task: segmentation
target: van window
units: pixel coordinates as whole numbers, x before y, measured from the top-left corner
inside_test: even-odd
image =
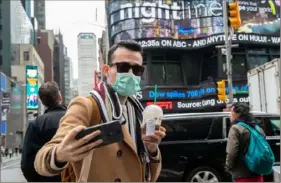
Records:
[[[261,117],[255,117],[256,123],[264,130],[265,129],[263,121]],[[226,121],[226,132],[227,136],[225,137],[228,137],[228,135],[231,125],[230,118],[227,118]]]
[[[211,138],[212,135],[214,139],[217,136],[212,132],[211,134],[210,131],[212,124],[212,122],[215,121],[214,118],[190,118],[188,119],[167,120],[164,120],[162,125],[166,128],[166,137],[162,140],[165,141],[188,140],[203,140],[208,138],[208,134]],[[214,128],[218,127],[216,125],[212,127]],[[213,130],[214,132],[217,130]]]
[[[265,124],[264,122],[265,126],[265,132],[267,136],[280,136],[280,118],[278,117],[266,117],[264,118]]]

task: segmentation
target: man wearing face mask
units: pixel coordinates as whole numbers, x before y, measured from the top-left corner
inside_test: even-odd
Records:
[[[98,125],[101,120],[101,113],[104,110],[99,110],[97,102],[94,102],[86,97],[76,97],[69,106],[66,115],[62,118],[59,128],[55,137],[38,152],[34,163],[37,172],[42,175],[49,176],[60,174],[70,163],[75,173],[76,181],[99,182],[133,182],[156,181],[161,171],[161,154],[159,150],[158,145],[165,136],[166,129],[161,127],[151,135],[147,136],[140,131],[140,117],[136,114],[141,114],[142,107],[139,107],[138,102],[133,96],[140,90],[140,78],[144,71],[142,53],[142,49],[140,45],[134,41],[120,41],[111,47],[108,54],[109,64],[104,66],[102,70],[107,79],[107,83],[100,83],[96,91],[101,97],[106,107],[106,112],[111,120],[118,120],[122,121],[122,129],[124,136],[124,141],[98,148],[94,148],[103,142],[99,140],[86,145],[82,145],[98,135],[102,132],[97,131],[79,140],[75,140],[75,136],[82,130],[91,125],[94,120]],[[85,174],[85,169],[89,169],[89,173]],[[87,161],[88,157],[92,162]]]

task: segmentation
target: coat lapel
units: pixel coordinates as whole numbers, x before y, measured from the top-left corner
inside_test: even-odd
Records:
[[[135,146],[134,148],[134,143],[129,132],[129,130],[126,125],[125,123],[123,126],[122,124],[122,128],[124,137],[124,141],[135,153],[137,156],[137,152]]]

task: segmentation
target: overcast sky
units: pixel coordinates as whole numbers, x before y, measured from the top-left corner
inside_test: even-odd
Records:
[[[63,35],[64,44],[68,49],[68,56],[72,59],[74,71],[74,77],[77,78],[78,76],[77,61],[78,60],[77,55],[77,35],[81,32],[93,32],[99,38],[101,37],[103,28],[92,25],[93,24],[104,25],[105,15],[105,6],[103,0],[92,0],[84,1],[80,0],[74,1],[75,0],[69,1],[63,0],[59,1],[55,0],[46,0],[46,25],[47,29],[52,29],[56,30],[60,29],[60,30]],[[96,22],[96,7],[98,10],[98,16]]]

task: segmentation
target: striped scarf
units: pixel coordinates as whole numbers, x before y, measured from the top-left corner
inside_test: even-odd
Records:
[[[105,117],[104,122],[115,120],[119,120],[122,125],[126,125],[128,128],[135,147],[138,153],[140,159],[143,164],[146,164],[146,180],[151,181],[151,175],[149,163],[150,161],[148,154],[147,148],[146,147],[141,139],[141,131],[142,115],[143,107],[139,101],[134,97],[128,97],[127,101],[126,101],[125,105],[121,105],[119,98],[116,92],[112,88],[112,87],[105,83],[101,82],[94,91],[91,92],[92,95],[98,96],[103,106],[103,112]]]

